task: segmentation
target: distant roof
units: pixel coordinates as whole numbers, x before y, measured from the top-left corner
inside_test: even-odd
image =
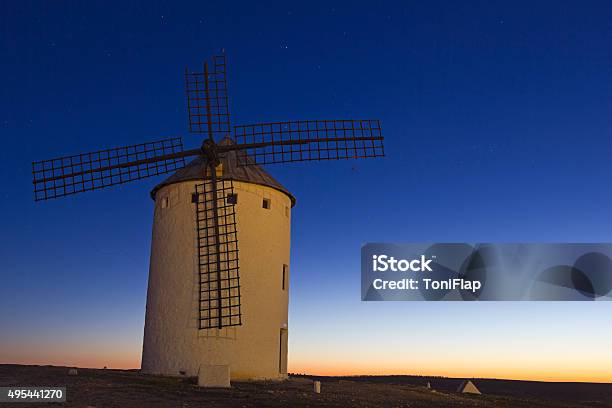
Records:
[[[458,392],[465,393],[478,394],[482,394],[472,381],[468,380],[463,380],[465,381],[462,381],[457,390]]]
[[[296,204],[296,198],[282,185],[263,169],[257,165],[239,166],[237,163],[237,151],[234,150],[220,155],[220,159],[223,171],[223,178],[266,186],[273,188],[286,194],[291,200],[292,207]],[[193,181],[202,180],[206,173],[207,161],[205,157],[199,156],[154,187],[151,192],[151,197],[155,200],[155,195],[158,190],[163,187],[172,184],[185,181]],[[226,136],[218,145],[229,145],[234,144],[233,140]]]

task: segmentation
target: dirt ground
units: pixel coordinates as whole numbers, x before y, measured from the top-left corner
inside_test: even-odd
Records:
[[[67,386],[67,403],[6,403],[0,406],[47,407],[57,406],[66,407],[250,407],[518,407],[597,407],[612,406],[611,402],[585,401],[567,402],[532,398],[523,396],[479,395],[460,394],[441,388],[437,390],[434,380],[432,390],[420,385],[408,384],[392,380],[386,383],[379,377],[363,377],[353,380],[333,378],[322,378],[322,394],[314,394],[312,379],[300,376],[281,383],[265,382],[234,382],[231,389],[204,389],[197,386],[193,378],[173,378],[144,375],[135,370],[114,370],[78,369],[78,376],[68,376],[68,367],[5,365],[0,365],[0,386]]]

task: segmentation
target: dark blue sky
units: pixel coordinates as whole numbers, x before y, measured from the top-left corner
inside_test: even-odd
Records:
[[[102,344],[123,344],[137,360],[142,335],[152,211],[148,192],[159,178],[47,202],[33,203],[31,161],[182,135],[187,146],[198,146],[198,138],[187,134],[183,71],[224,48],[229,62],[230,107],[234,124],[297,119],[380,118],[388,156],[382,160],[277,165],[268,169],[297,196],[292,233],[292,344],[300,345],[299,320],[325,293],[329,309],[359,301],[359,245],[371,241],[417,242],[422,241],[612,241],[610,177],[612,144],[612,5],[608,2],[479,2],[317,3],[302,5],[245,2],[241,4],[130,2],[12,2],[0,4],[0,130],[1,134],[0,323],[0,340],[13,345],[0,360],[27,361],[27,351],[16,353],[26,340],[65,344],[65,335],[78,342],[83,332],[95,333]],[[511,314],[533,313],[538,306],[496,306]],[[444,313],[443,306],[414,306],[433,317]],[[394,304],[395,312],[409,306]]]

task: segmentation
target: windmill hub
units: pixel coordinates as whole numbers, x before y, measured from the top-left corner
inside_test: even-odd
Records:
[[[202,144],[201,148],[202,154],[208,161],[211,165],[215,167],[220,164],[219,153],[218,145],[216,144],[214,140],[209,139],[205,139]]]

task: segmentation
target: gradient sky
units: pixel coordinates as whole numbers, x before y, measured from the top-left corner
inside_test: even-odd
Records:
[[[138,367],[140,363],[153,205],[147,194],[159,178],[52,201],[34,204],[30,161],[183,135],[187,146],[196,147],[199,138],[188,136],[182,71],[224,48],[228,56],[231,112],[234,124],[280,120],[342,118],[381,118],[388,156],[382,160],[309,163],[269,167],[269,171],[295,194],[298,200],[293,212],[289,371],[319,374],[412,374],[612,382],[612,302],[365,303],[360,301],[359,247],[366,242],[612,242],[610,175],[612,171],[612,4],[604,1],[475,2],[315,3],[299,6],[248,2],[226,6],[204,1],[178,7],[171,2],[64,3],[7,1],[0,3],[0,183],[0,363],[31,363],[103,367]]]

